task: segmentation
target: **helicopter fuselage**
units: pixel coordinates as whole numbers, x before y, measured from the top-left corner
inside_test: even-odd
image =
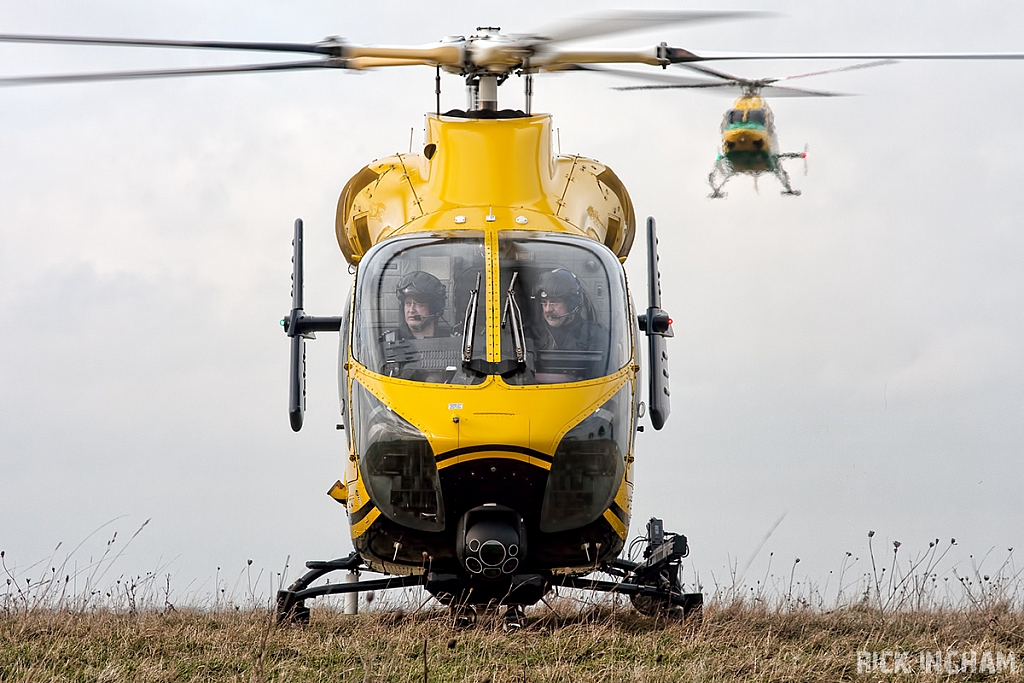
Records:
[[[348,452],[342,490],[354,546],[370,567],[391,574],[443,573],[472,588],[477,599],[508,594],[508,584],[529,576],[586,573],[618,556],[628,532],[632,492],[633,441],[639,409],[637,331],[622,265],[632,244],[635,220],[629,195],[612,170],[589,158],[551,154],[550,117],[503,111],[492,119],[453,112],[429,116],[423,154],[399,154],[371,163],[352,178],[340,196],[337,223],[338,244],[357,272],[341,328],[340,386]],[[563,301],[562,314],[543,311],[539,300],[550,295]]]
[[[774,172],[776,166],[778,150],[773,114],[765,101],[761,97],[745,96],[738,99],[723,118],[721,130],[722,134],[722,157],[727,160],[735,172],[742,173]]]

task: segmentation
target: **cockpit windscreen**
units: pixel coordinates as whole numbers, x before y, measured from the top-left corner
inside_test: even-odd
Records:
[[[604,246],[584,238],[526,233],[505,233],[499,240],[502,325],[500,340],[502,361],[520,360],[521,371],[504,374],[505,381],[514,384],[537,384],[575,382],[611,375],[625,365],[631,357],[627,302],[622,268],[615,256]],[[518,312],[519,323],[517,331],[513,308]]]
[[[366,256],[360,265],[354,314],[354,357],[373,372],[416,381],[455,384],[478,384],[486,376],[464,368],[462,361],[466,350],[473,356],[484,352],[486,333],[486,274],[483,238],[477,237],[432,237],[388,240]]]

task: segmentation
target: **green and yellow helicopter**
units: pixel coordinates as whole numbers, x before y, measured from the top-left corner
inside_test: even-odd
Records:
[[[380,158],[357,171],[341,190],[336,217],[337,244],[355,276],[341,316],[307,315],[303,303],[303,223],[294,223],[292,309],[282,323],[291,344],[289,415],[293,430],[302,428],[305,403],[305,342],[316,332],[339,332],[339,387],[344,435],[337,445],[342,475],[329,493],[346,507],[354,552],[336,560],[306,563],[309,571],[277,596],[281,620],[308,621],[307,600],[322,596],[420,585],[466,621],[482,605],[504,605],[509,625],[521,624],[524,609],[558,586],[626,594],[645,613],[682,615],[700,611],[702,595],[684,588],[679,567],[689,550],[685,535],[666,532],[657,518],[648,524],[641,558],[621,558],[630,527],[637,439],[644,417],[661,430],[670,415],[668,353],[673,321],[661,305],[655,220],[646,219],[648,290],[646,307],[633,304],[623,267],[636,237],[636,213],[626,186],[609,166],[581,155],[553,152],[551,115],[532,112],[534,75],[610,64],[689,65],[716,59],[993,59],[1021,59],[1024,55],[743,55],[706,57],[662,43],[637,48],[575,47],[575,41],[674,24],[752,17],[757,13],[624,11],[593,15],[527,34],[506,34],[489,27],[422,46],[362,46],[331,38],[315,43],[218,42],[0,35],[0,42],[166,47],[315,55],[312,59],[232,66],[5,78],[4,86],[248,72],[427,66],[433,70],[437,107],[427,115],[424,149]],[[779,172],[772,119],[766,104],[750,91],[727,115],[723,155],[735,172]],[[442,72],[463,79],[469,103],[465,109],[440,110]],[[524,109],[500,108],[498,90],[514,75],[523,79]],[[317,583],[336,571],[347,572],[346,582]],[[641,375],[641,348],[647,346],[647,381]],[[361,571],[379,572],[385,578],[362,581]],[[718,78],[743,86],[744,81],[719,73]],[[739,151],[747,154],[747,171],[741,171]],[[762,95],[775,85],[757,82]]]
[[[725,198],[723,187],[735,175],[752,175],[756,187],[758,176],[765,174],[775,175],[783,187],[782,195],[799,196],[801,191],[792,187],[791,180],[782,162],[788,159],[804,159],[806,171],[807,145],[802,152],[782,152],[778,141],[774,115],[765,97],[837,97],[839,93],[776,85],[782,81],[854,70],[897,63],[895,59],[881,59],[871,62],[777,78],[749,79],[736,76],[698,64],[681,64],[683,67],[712,78],[695,78],[672,74],[645,73],[636,71],[598,69],[606,73],[649,81],[648,85],[622,86],[613,89],[626,90],[700,89],[718,92],[725,90],[741,90],[741,95],[725,113],[721,125],[721,147],[708,181],[712,189],[710,198]]]

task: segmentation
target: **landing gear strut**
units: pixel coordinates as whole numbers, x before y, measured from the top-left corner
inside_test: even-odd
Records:
[[[327,561],[307,561],[306,566],[309,571],[290,585],[288,589],[278,591],[276,606],[277,623],[309,624],[310,610],[305,605],[306,599],[328,595],[353,593],[421,585],[425,583],[425,575],[399,576],[385,579],[328,584],[310,588],[310,584],[332,571],[356,571],[364,565],[362,559],[354,550],[348,557]]]
[[[704,596],[700,593],[684,593],[679,577],[681,560],[689,554],[687,540],[684,535],[665,532],[661,519],[652,518],[648,524],[647,545],[642,563],[618,558],[596,569],[615,577],[616,581],[596,580],[578,576],[556,576],[536,574],[510,576],[510,580],[516,588],[505,597],[519,596],[514,601],[494,603],[507,605],[504,617],[506,630],[516,630],[523,625],[525,617],[523,607],[539,600],[554,585],[586,590],[617,593],[629,596],[633,605],[639,612],[651,616],[687,617],[700,615]],[[398,576],[382,579],[328,584],[310,587],[313,582],[334,571],[356,571],[365,566],[358,553],[354,552],[347,557],[329,561],[313,561],[306,564],[309,571],[284,590],[278,591],[276,611],[278,623],[309,624],[310,612],[304,600],[327,595],[354,593],[417,586],[423,586],[449,604],[444,595],[472,594],[480,585],[452,574],[436,574],[432,572],[409,576]],[[473,606],[461,600],[449,603],[456,628],[469,628],[475,623],[476,612]]]
[[[689,552],[687,540],[684,535],[664,531],[662,519],[652,518],[647,525],[648,534],[643,563],[618,558],[600,569],[605,573],[619,577],[619,581],[597,581],[579,577],[559,577],[558,585],[589,590],[611,592],[628,595],[637,611],[649,616],[698,617],[702,613],[703,593],[684,593],[679,577],[681,561]]]

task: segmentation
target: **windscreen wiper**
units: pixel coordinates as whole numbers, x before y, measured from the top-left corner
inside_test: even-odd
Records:
[[[514,288],[518,275],[518,270],[512,276],[507,292],[507,298],[502,317],[501,325],[503,329],[510,318],[512,323],[511,334],[517,362],[521,364],[525,364],[525,333],[521,311],[515,297]]]
[[[475,333],[477,314],[477,307],[479,296],[479,292],[481,281],[481,274],[478,270],[474,288],[471,292],[470,297],[464,317],[463,338],[463,363],[467,364],[471,362],[473,357],[473,348]]]

